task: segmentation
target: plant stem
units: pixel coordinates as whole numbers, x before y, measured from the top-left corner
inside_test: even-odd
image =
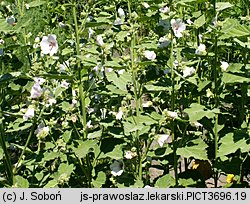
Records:
[[[87,92],[84,85],[84,80],[82,79],[82,75],[85,77],[87,74],[87,69],[81,69],[80,54],[80,41],[78,24],[76,10],[76,5],[74,2],[72,9],[75,27],[76,47],[77,60],[78,76],[79,83],[78,85],[80,97],[81,107],[82,120],[83,130],[83,139],[86,140],[87,138],[88,133],[87,132],[87,119],[86,104],[85,100],[86,98]],[[92,170],[90,159],[88,153],[86,156],[86,160],[87,170],[86,175],[88,179],[88,186],[91,187],[91,179],[92,181],[91,174],[91,168]],[[84,167],[82,163],[80,163],[82,169],[84,169]],[[85,21],[86,23],[86,19],[85,17]]]
[[[23,16],[23,13],[22,4],[20,0],[17,0],[18,8],[20,16]]]
[[[173,51],[174,47],[173,40],[173,32],[171,32],[171,44],[170,59],[171,77],[172,82],[171,99],[171,111],[174,111],[175,107],[175,79],[174,64],[173,56],[174,52]],[[174,163],[174,167],[175,181],[175,185],[178,186],[178,160],[176,152],[175,132],[175,131],[175,120],[171,121],[171,127],[172,141],[173,147]]]
[[[2,112],[2,97],[3,99],[2,94],[2,89],[0,89],[1,98],[0,105],[0,144],[3,150],[5,159],[4,157],[5,164],[7,175],[10,185],[14,184],[13,183],[13,179],[12,166],[9,154],[6,146],[4,133],[4,129],[3,120],[4,120]]]
[[[76,5],[74,4],[72,8],[74,20],[76,37],[76,45],[77,63],[78,73],[79,87],[78,85],[79,90],[81,106],[82,120],[84,131],[84,139],[87,139],[87,132],[86,123],[87,125],[86,118],[86,105],[85,103],[86,93],[84,93],[84,86],[82,78],[82,74],[81,63],[79,58],[80,56],[80,42],[78,24],[76,12]],[[86,74],[86,70],[85,72],[83,74]]]
[[[36,124],[36,122],[40,120],[41,116],[42,116],[46,106],[43,106],[42,110],[41,110],[37,119],[34,116],[33,123],[33,124],[29,134],[27,140],[23,149],[17,163],[16,164],[13,170],[13,171],[14,176],[17,172],[17,168],[19,167],[19,165],[23,158],[22,158],[28,146],[30,140],[34,132]]]
[[[135,36],[135,32],[136,31],[132,30],[132,34],[130,48],[131,69],[132,73],[132,78],[134,90],[133,93],[134,91],[136,106],[136,119],[135,121],[136,125],[139,124],[140,108],[141,104],[140,93],[140,88],[138,84],[137,68],[135,66],[134,61],[136,57],[136,54],[134,48],[136,43]],[[138,175],[138,179],[141,180],[142,180],[142,159],[143,157],[141,152],[141,148],[139,134],[139,130],[136,130],[136,134],[135,141],[137,149],[138,159],[138,169],[137,167]],[[130,24],[132,25],[132,20],[131,16],[132,14],[131,8],[131,4],[130,0],[128,0],[128,7]]]
[[[219,106],[219,93],[218,68],[217,64],[218,60],[218,45],[217,32],[215,29],[214,33],[215,37],[214,48],[215,57],[214,58],[214,76],[215,94],[215,108],[218,108]],[[218,144],[219,137],[218,132],[218,114],[216,113],[215,117],[214,140],[215,147],[214,158],[214,159],[215,164],[217,160]],[[218,172],[219,171],[215,170],[215,174],[214,178],[215,182],[215,187],[217,187],[218,179]],[[216,9],[216,0],[214,0],[213,3],[214,14],[215,18],[217,16]]]

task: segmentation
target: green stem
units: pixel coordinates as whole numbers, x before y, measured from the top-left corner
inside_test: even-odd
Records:
[[[0,144],[3,150],[4,154],[4,160],[6,168],[7,174],[8,179],[11,186],[13,183],[13,179],[12,166],[10,157],[6,146],[4,132],[3,117],[2,110],[1,105],[2,107],[2,101],[1,99],[0,108]],[[2,90],[0,90],[1,92],[2,94]]]
[[[215,94],[215,108],[218,108],[219,106],[219,93],[218,68],[217,64],[218,60],[218,41],[217,32],[215,29],[214,33],[215,37],[214,50],[215,55],[214,62],[214,76]],[[218,132],[218,114],[216,114],[215,117],[215,125],[214,132],[215,130],[214,141],[215,146],[214,159],[215,164],[217,160],[218,144],[219,137]],[[217,187],[218,179],[218,172],[219,171],[215,170],[215,174],[214,178],[215,182],[215,187]],[[214,16],[217,16],[216,9],[216,0],[213,1]]]
[[[171,111],[174,111],[175,107],[175,75],[174,68],[173,51],[174,47],[173,40],[173,34],[171,31],[171,43],[170,60],[171,76],[172,82],[171,99]],[[175,120],[171,121],[171,127],[172,141],[173,147],[174,163],[174,167],[175,181],[175,185],[178,186],[178,160],[176,152],[175,132],[175,131]]]
[[[44,111],[46,107],[44,105],[37,119],[34,116],[33,123],[33,124],[29,134],[27,140],[23,149],[17,163],[16,164],[13,170],[13,172],[14,176],[17,172],[17,168],[18,170],[19,165],[21,162],[23,158],[23,154],[24,155],[27,148],[30,140],[34,132],[36,124],[36,122],[40,120],[41,116],[42,116]]]
[[[132,71],[132,79],[133,83],[134,91],[136,106],[136,119],[135,121],[137,125],[139,123],[140,107],[141,106],[140,94],[139,86],[137,80],[138,80],[137,71],[134,61],[136,57],[136,54],[134,49],[136,41],[135,38],[135,32],[133,29],[132,34],[132,36],[130,48],[131,69]],[[140,140],[139,136],[139,132],[137,129],[136,133],[136,137],[135,140],[137,149],[138,159],[138,166],[137,170],[138,172],[138,176],[139,180],[142,180],[142,158]],[[131,17],[132,13],[131,8],[131,4],[130,0],[128,0],[128,7],[130,23],[132,26],[132,19]]]
[[[23,16],[23,12],[22,5],[24,3],[19,0],[17,0],[17,3],[20,16]]]
[[[86,123],[87,125],[86,118],[86,106],[85,102],[86,94],[84,91],[84,86],[82,78],[82,72],[80,58],[79,60],[80,54],[80,42],[78,24],[76,10],[76,5],[74,4],[72,8],[73,15],[74,19],[75,28],[76,38],[76,47],[77,61],[78,73],[79,87],[78,85],[79,90],[81,106],[82,120],[84,131],[84,139],[87,139],[87,132]],[[85,72],[83,73],[85,76],[86,69]]]
[[[85,89],[84,83],[82,77],[83,74],[84,78],[87,74],[87,69],[81,69],[81,63],[79,58],[80,56],[80,41],[78,24],[76,10],[76,4],[73,4],[72,10],[73,14],[74,21],[75,27],[76,47],[77,61],[78,75],[79,85],[78,85],[80,97],[81,108],[82,120],[83,130],[84,136],[83,134],[83,139],[86,140],[88,135],[87,128],[87,117],[86,104],[85,100],[86,98],[87,92]],[[86,164],[87,166],[86,175],[88,179],[88,186],[91,187],[91,168],[92,170],[90,159],[88,153],[86,156]],[[82,163],[80,163],[82,169],[84,169],[84,167]]]

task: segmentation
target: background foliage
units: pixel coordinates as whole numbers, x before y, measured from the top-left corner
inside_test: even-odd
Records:
[[[148,185],[154,187],[207,187],[210,180],[211,186],[236,187],[249,187],[250,156],[249,88],[250,78],[249,70],[250,28],[249,0],[226,1],[212,0],[147,0],[143,1],[131,0],[99,0],[73,1],[67,0],[43,1],[3,0],[0,7],[0,54],[0,129],[1,133],[0,150],[0,185],[10,187],[144,187]],[[59,48],[55,55],[42,55],[41,50],[41,39],[51,34],[56,35]],[[35,98],[30,95],[38,77],[46,80],[41,84],[42,96]],[[185,26],[181,37],[177,37],[172,22],[177,19],[181,19]],[[233,178],[225,184],[218,183],[221,176],[233,174]],[[25,119],[25,115],[32,107],[35,114]],[[15,20],[14,24],[8,23],[12,15]]]

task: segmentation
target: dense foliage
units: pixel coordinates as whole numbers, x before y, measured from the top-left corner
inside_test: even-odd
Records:
[[[0,186],[5,187],[195,187],[249,187],[250,161],[250,99],[250,64],[249,60],[250,38],[250,0],[146,0],[142,1],[134,0],[53,0],[2,0],[0,7]]]

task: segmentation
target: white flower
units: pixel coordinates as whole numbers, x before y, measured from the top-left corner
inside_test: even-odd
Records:
[[[223,71],[226,71],[229,66],[229,64],[227,62],[223,61],[221,61],[221,66],[220,66]]]
[[[118,17],[114,22],[114,25],[122,25],[123,24],[123,20],[122,19]]]
[[[148,185],[147,185],[143,187],[146,188],[154,188],[152,187]]]
[[[168,47],[169,43],[170,45],[170,40],[169,39],[165,37],[161,37],[159,40],[159,45],[157,45],[161,48],[165,48]]]
[[[133,154],[131,151],[126,151],[125,154],[124,158],[125,157],[127,159],[132,159],[133,157],[132,153]]]
[[[166,6],[161,8],[158,10],[162,13],[168,13],[170,11],[169,7]]]
[[[6,42],[4,40],[0,39],[0,45],[2,45]]]
[[[144,1],[142,5],[147,9],[151,6],[147,3],[145,2]]]
[[[41,87],[39,83],[36,83],[32,86],[31,91],[31,98],[35,99],[40,97],[43,93],[43,89]]]
[[[51,56],[57,53],[58,49],[58,44],[56,39],[56,35],[52,34],[53,35],[43,36],[41,43],[40,42],[41,50],[42,54],[50,54],[50,56]]]
[[[123,113],[122,108],[119,108],[119,112],[117,113],[116,114],[116,118],[117,120],[121,120],[123,115]]]
[[[200,44],[197,49],[196,48],[195,54],[200,55],[205,55],[206,53],[206,48],[205,44]]]
[[[98,35],[96,40],[98,45],[101,46],[105,45],[104,44],[103,39],[101,35]]]
[[[192,126],[197,128],[202,127],[204,126],[200,123],[196,121],[194,122],[192,122],[191,125]]]
[[[89,129],[93,128],[93,125],[91,124],[91,120],[89,120],[86,125],[87,128]]]
[[[64,79],[61,83],[61,87],[66,89],[69,88],[70,83],[69,83],[65,80]]]
[[[136,150],[134,151],[132,147],[132,151],[126,151],[124,157],[127,159],[131,159],[137,156]]]
[[[192,24],[194,23],[190,20],[192,19],[188,19],[187,21],[186,19],[187,24],[191,25]]]
[[[72,102],[73,105],[76,105],[78,101],[75,99],[73,99]]]
[[[89,15],[87,19],[88,22],[92,21],[94,18],[93,16]]]
[[[125,72],[125,69],[120,69],[122,70],[118,70],[118,74],[121,75]]]
[[[59,22],[59,27],[61,28],[65,28],[66,26],[67,25],[62,22]]]
[[[209,99],[211,96],[211,99],[214,95],[210,89],[209,87],[206,91],[206,95]]]
[[[162,134],[157,136],[157,141],[160,146],[160,147],[164,147],[163,146],[170,136],[171,135],[166,134]]]
[[[27,10],[30,9],[30,5],[27,3],[26,2],[25,6]]]
[[[107,68],[105,67],[104,69],[105,73],[110,73],[114,70],[111,68]]]
[[[49,105],[53,106],[52,105],[57,103],[57,100],[55,98],[51,97],[48,99],[48,100]]]
[[[62,64],[59,65],[59,73],[66,73],[67,68],[68,68],[70,63],[68,59],[67,61],[66,61]]]
[[[120,18],[125,18],[125,13],[123,9],[121,8],[118,9],[118,14]]]
[[[122,160],[116,160],[110,165],[111,173],[112,175],[116,177],[117,176],[121,176],[122,172],[123,174],[124,168],[124,164]]]
[[[152,107],[153,105],[152,101],[146,101],[142,103],[142,107]]]
[[[186,28],[185,22],[184,24],[181,19],[176,19],[178,20],[172,19],[171,22],[171,26],[176,37],[178,37],[178,38],[183,36],[182,33]]]
[[[195,69],[192,67],[185,67],[183,71],[183,77],[185,78],[194,74],[195,73]]]
[[[35,109],[34,108],[29,106],[26,112],[23,117],[24,120],[27,120],[33,118],[35,113]]]
[[[154,51],[151,51],[147,50],[144,52],[144,56],[149,60],[154,60],[156,57],[156,55]]]
[[[49,133],[49,127],[46,126],[42,123],[40,123],[37,128],[35,132],[35,133],[39,140],[44,139]]]
[[[34,81],[40,85],[42,85],[46,80],[40,77],[36,77],[35,76]]]
[[[89,34],[88,38],[90,39],[94,33],[94,30],[91,28],[89,28],[88,31],[88,36]]]
[[[218,26],[217,17],[214,17],[212,20],[212,24],[216,27]]]
[[[6,18],[6,21],[9,25],[14,26],[16,23],[15,24],[16,20],[14,16],[9,16],[11,17]]]
[[[170,111],[166,111],[166,116],[167,116],[173,119],[177,118],[178,116],[177,112]]]
[[[202,34],[199,34],[198,37],[200,42],[202,42],[202,41],[204,37]]]

